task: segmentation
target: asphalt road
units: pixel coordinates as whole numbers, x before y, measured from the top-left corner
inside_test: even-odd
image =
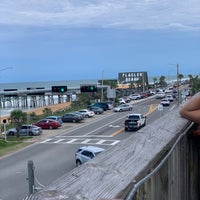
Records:
[[[135,132],[124,132],[124,120],[126,115],[131,112],[146,114],[147,116],[147,123],[150,123],[160,117],[165,113],[173,110],[173,104],[169,107],[164,107],[163,111],[158,111],[157,106],[160,101],[154,98],[150,98],[140,102],[134,102],[133,107],[134,107],[133,111],[116,113],[112,111],[107,111],[101,115],[96,115],[92,118],[83,120],[85,121],[77,124],[71,123],[64,123],[60,129],[56,130],[47,130],[43,132],[42,136],[34,137],[35,143],[13,154],[0,158],[0,200],[21,200],[29,194],[27,176],[28,176],[27,165],[28,161],[33,161],[35,168],[35,183],[38,189],[48,185],[58,178],[75,168],[75,152],[80,146],[87,145],[91,145],[100,146],[107,149],[118,143],[123,139],[134,133]]]

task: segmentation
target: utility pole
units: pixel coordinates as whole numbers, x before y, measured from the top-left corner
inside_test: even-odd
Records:
[[[179,65],[178,64],[176,65],[177,69],[177,94],[178,98],[177,96],[178,103],[178,107],[180,103],[180,96],[179,83]]]
[[[101,102],[103,102],[103,86],[104,82],[103,84],[104,78],[104,70],[102,70],[102,79],[101,83],[102,87],[101,92]]]

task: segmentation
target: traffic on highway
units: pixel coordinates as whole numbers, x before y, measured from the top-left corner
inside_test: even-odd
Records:
[[[132,108],[125,111],[113,111],[113,109],[107,110],[100,114],[96,114],[91,117],[87,117],[78,123],[70,122],[65,122],[57,129],[46,129],[42,131],[42,134],[36,136],[29,142],[33,144],[19,151],[4,157],[0,158],[0,200],[21,200],[29,194],[28,185],[27,163],[31,160],[34,164],[35,186],[35,190],[39,190],[53,182],[55,180],[69,172],[82,163],[83,158],[87,160],[91,159],[96,156],[95,154],[95,150],[99,150],[102,154],[110,148],[137,131],[143,132],[143,126],[147,126],[157,119],[163,116],[165,113],[173,111],[177,104],[177,100],[171,101],[168,106],[164,106],[161,104],[161,100],[154,95],[147,98],[132,100],[128,103]],[[134,114],[134,113],[141,114],[145,120],[139,129],[127,131],[125,127],[125,121],[129,115]],[[84,152],[81,158],[77,153],[79,149],[83,150],[87,146],[91,147],[92,155],[91,152]]]

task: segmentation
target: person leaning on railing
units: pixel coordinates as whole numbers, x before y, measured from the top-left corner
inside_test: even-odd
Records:
[[[193,97],[184,104],[181,108],[179,112],[182,117],[187,119],[195,123],[196,125],[197,123],[197,128],[193,132],[194,135],[199,135],[200,137],[200,93],[199,93]]]

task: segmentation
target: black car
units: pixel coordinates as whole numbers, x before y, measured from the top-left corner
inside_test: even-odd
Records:
[[[61,117],[61,118],[63,122],[79,122],[84,119],[81,117],[82,116],[75,113],[68,113],[64,115]]]
[[[96,103],[95,103],[91,105],[88,106],[88,109],[92,106],[100,107],[101,108],[105,111],[109,109],[109,107],[107,103],[103,102],[98,102]]]
[[[92,111],[96,114],[101,114],[105,111],[101,108],[96,106],[92,106],[88,109]]]

